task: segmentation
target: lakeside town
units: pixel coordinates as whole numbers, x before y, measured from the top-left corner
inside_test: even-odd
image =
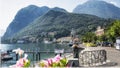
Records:
[[[53,2],[54,1],[42,1],[40,0],[31,5],[32,1],[26,5],[22,4],[23,6],[18,10],[14,17],[11,21],[6,28],[6,31],[1,31],[0,32],[0,67],[18,68],[29,67],[34,67],[36,68],[43,67],[47,68],[52,67],[82,67],[120,67],[120,29],[120,7],[116,5],[112,2],[110,2],[114,0],[106,1],[108,0],[96,0],[76,1],[70,0],[70,2],[68,3],[74,4],[71,2],[75,2],[76,7],[72,8],[72,12],[69,11],[68,8],[60,8],[61,6],[57,6],[51,7],[47,5],[46,6],[43,2],[48,2],[52,4],[51,2],[57,4],[57,1]],[[64,7],[67,5],[72,6],[61,0],[62,1],[61,5],[65,3]],[[38,5],[39,2],[43,3],[45,6]],[[8,4],[12,4],[12,1],[8,3]],[[116,4],[120,2],[114,1]],[[15,6],[9,5],[14,8]],[[2,2],[6,4],[4,0]],[[17,1],[20,3],[22,2]],[[1,26],[0,29],[1,30]]]
[[[27,66],[31,66],[32,64],[32,68],[33,67],[37,65],[37,67],[42,66],[40,65],[45,66],[47,65],[47,61],[48,62],[52,63],[50,65],[55,61],[53,59],[56,59],[57,62],[57,60],[56,57],[57,57],[61,60],[60,61],[64,58],[66,58],[63,63],[66,65],[64,66],[68,65],[68,67],[78,67],[80,65],[81,65],[80,67],[84,67],[88,66],[93,67],[116,67],[120,65],[119,59],[118,61],[116,58],[120,59],[119,58],[119,56],[118,58],[120,52],[119,53],[120,49],[120,45],[119,47],[120,41],[119,43],[120,39],[118,38],[117,37],[116,42],[115,44],[109,43],[104,43],[102,42],[98,44],[95,44],[91,42],[87,43],[83,43],[79,41],[81,40],[76,36],[76,33],[72,28],[70,36],[72,37],[67,37],[59,38],[57,41],[57,43],[63,45],[63,44],[67,44],[67,46],[72,47],[73,51],[72,53],[72,51],[68,52],[64,52],[64,49],[60,50],[58,48],[58,50],[56,49],[53,53],[59,54],[57,55],[52,59],[50,57],[51,61],[47,60],[43,61],[44,60],[40,61],[40,53],[41,53],[43,52],[39,52],[39,49],[36,53],[36,51],[25,51],[20,49],[16,49],[11,51],[7,51],[8,54],[9,52],[9,54],[13,52],[14,53],[15,51],[16,55],[16,60],[18,60],[16,64],[16,65],[10,65],[10,67],[17,67],[15,66],[18,65],[19,67],[18,62],[21,63],[22,55],[25,53],[29,53],[29,52],[34,55],[35,52],[36,58],[38,57],[39,58],[34,64],[33,61],[31,65],[30,61],[27,58],[27,57],[29,55],[25,54],[26,58],[22,60],[25,60],[24,64],[25,62],[26,66],[25,64],[26,68]],[[5,65],[4,62],[9,63],[11,63],[7,61],[11,61],[13,58],[8,55],[8,58],[6,53],[6,57],[2,57],[3,55],[1,54],[1,66],[3,63],[3,66]],[[101,36],[105,34],[104,29],[103,29],[99,26],[95,32],[93,32],[97,35],[95,36]],[[46,40],[43,42],[46,44],[51,44],[54,42]],[[74,45],[76,45],[77,43],[77,52],[75,49]],[[56,66],[60,66],[59,65],[55,65],[56,68]],[[23,44],[21,41],[20,44]],[[56,42],[55,40],[54,44]],[[46,53],[47,52],[45,52],[42,53]],[[114,56],[114,57],[111,56],[115,55]],[[54,66],[54,65],[51,66],[55,67]],[[62,66],[63,68],[62,64],[60,67]],[[72,39],[72,43],[71,41]],[[61,61],[60,63],[62,63]],[[76,52],[78,53],[75,53]]]

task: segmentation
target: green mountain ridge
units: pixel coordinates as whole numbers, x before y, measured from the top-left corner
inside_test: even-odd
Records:
[[[58,7],[50,8],[46,6],[39,7],[39,6],[34,5],[30,5],[28,6],[27,6],[23,8],[20,9],[17,13],[13,20],[9,25],[7,28],[7,29],[3,37],[4,39],[8,38],[12,36],[27,26],[37,18],[43,15],[49,11],[50,10],[60,11],[63,12],[67,12],[67,11],[63,9]]]
[[[28,37],[33,37],[37,39],[40,39],[42,34],[45,32],[47,33],[52,32],[56,33],[55,34],[55,36],[53,37],[58,38],[66,36],[69,36],[70,34],[71,29],[74,28],[77,32],[77,34],[82,35],[86,33],[87,32],[91,31],[95,31],[98,26],[100,26],[105,27],[111,23],[112,23],[112,20],[110,19],[99,18],[99,17],[91,15],[85,14],[77,14],[65,12],[61,12],[52,10],[48,11],[47,13],[42,16],[38,18],[33,22],[31,23],[26,27],[19,32],[11,38],[18,39],[20,39],[27,36]]]

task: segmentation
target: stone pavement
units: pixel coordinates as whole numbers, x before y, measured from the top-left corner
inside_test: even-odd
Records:
[[[114,63],[113,64],[113,66],[118,67],[120,67],[120,50],[116,50],[115,48],[111,47],[100,47],[103,48],[107,51],[107,58],[108,62]],[[112,65],[112,64],[111,63],[111,65]]]
[[[92,47],[94,48],[98,48],[105,49],[107,52],[107,63],[101,66],[97,66],[100,67],[112,67],[112,68],[116,67],[120,67],[120,50],[117,50],[113,47]],[[72,59],[73,55],[70,55],[69,53],[69,58],[67,59]]]
[[[97,46],[99,47],[95,47],[96,50],[96,48],[105,49],[107,52],[107,59],[108,65],[105,66],[109,66],[112,67],[110,66],[120,67],[120,50],[116,50],[116,48],[114,47],[105,47]],[[85,46],[81,44],[79,45],[84,48],[85,48]]]

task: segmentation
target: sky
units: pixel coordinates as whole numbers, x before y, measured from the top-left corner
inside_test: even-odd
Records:
[[[39,7],[43,6],[47,6],[51,8],[56,7],[64,8],[65,9],[69,12],[72,12],[73,10],[77,5],[85,3],[87,0],[0,0],[0,36],[2,32],[2,35],[4,31],[5,33],[5,31],[8,26],[12,21],[14,18],[14,17],[18,11],[19,9],[20,11],[20,9],[32,4],[35,5],[39,6]],[[119,2],[120,4],[120,0],[104,0],[110,3],[112,3],[120,7]]]

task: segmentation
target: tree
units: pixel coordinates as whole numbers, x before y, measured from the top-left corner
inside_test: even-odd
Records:
[[[114,42],[115,42],[115,39],[120,36],[120,20],[115,20],[117,21],[114,21],[110,27],[109,26],[106,32],[106,35],[108,39]]]
[[[95,42],[96,41],[96,37],[95,33],[89,32],[88,32],[83,36],[82,37],[82,41],[85,42]]]

